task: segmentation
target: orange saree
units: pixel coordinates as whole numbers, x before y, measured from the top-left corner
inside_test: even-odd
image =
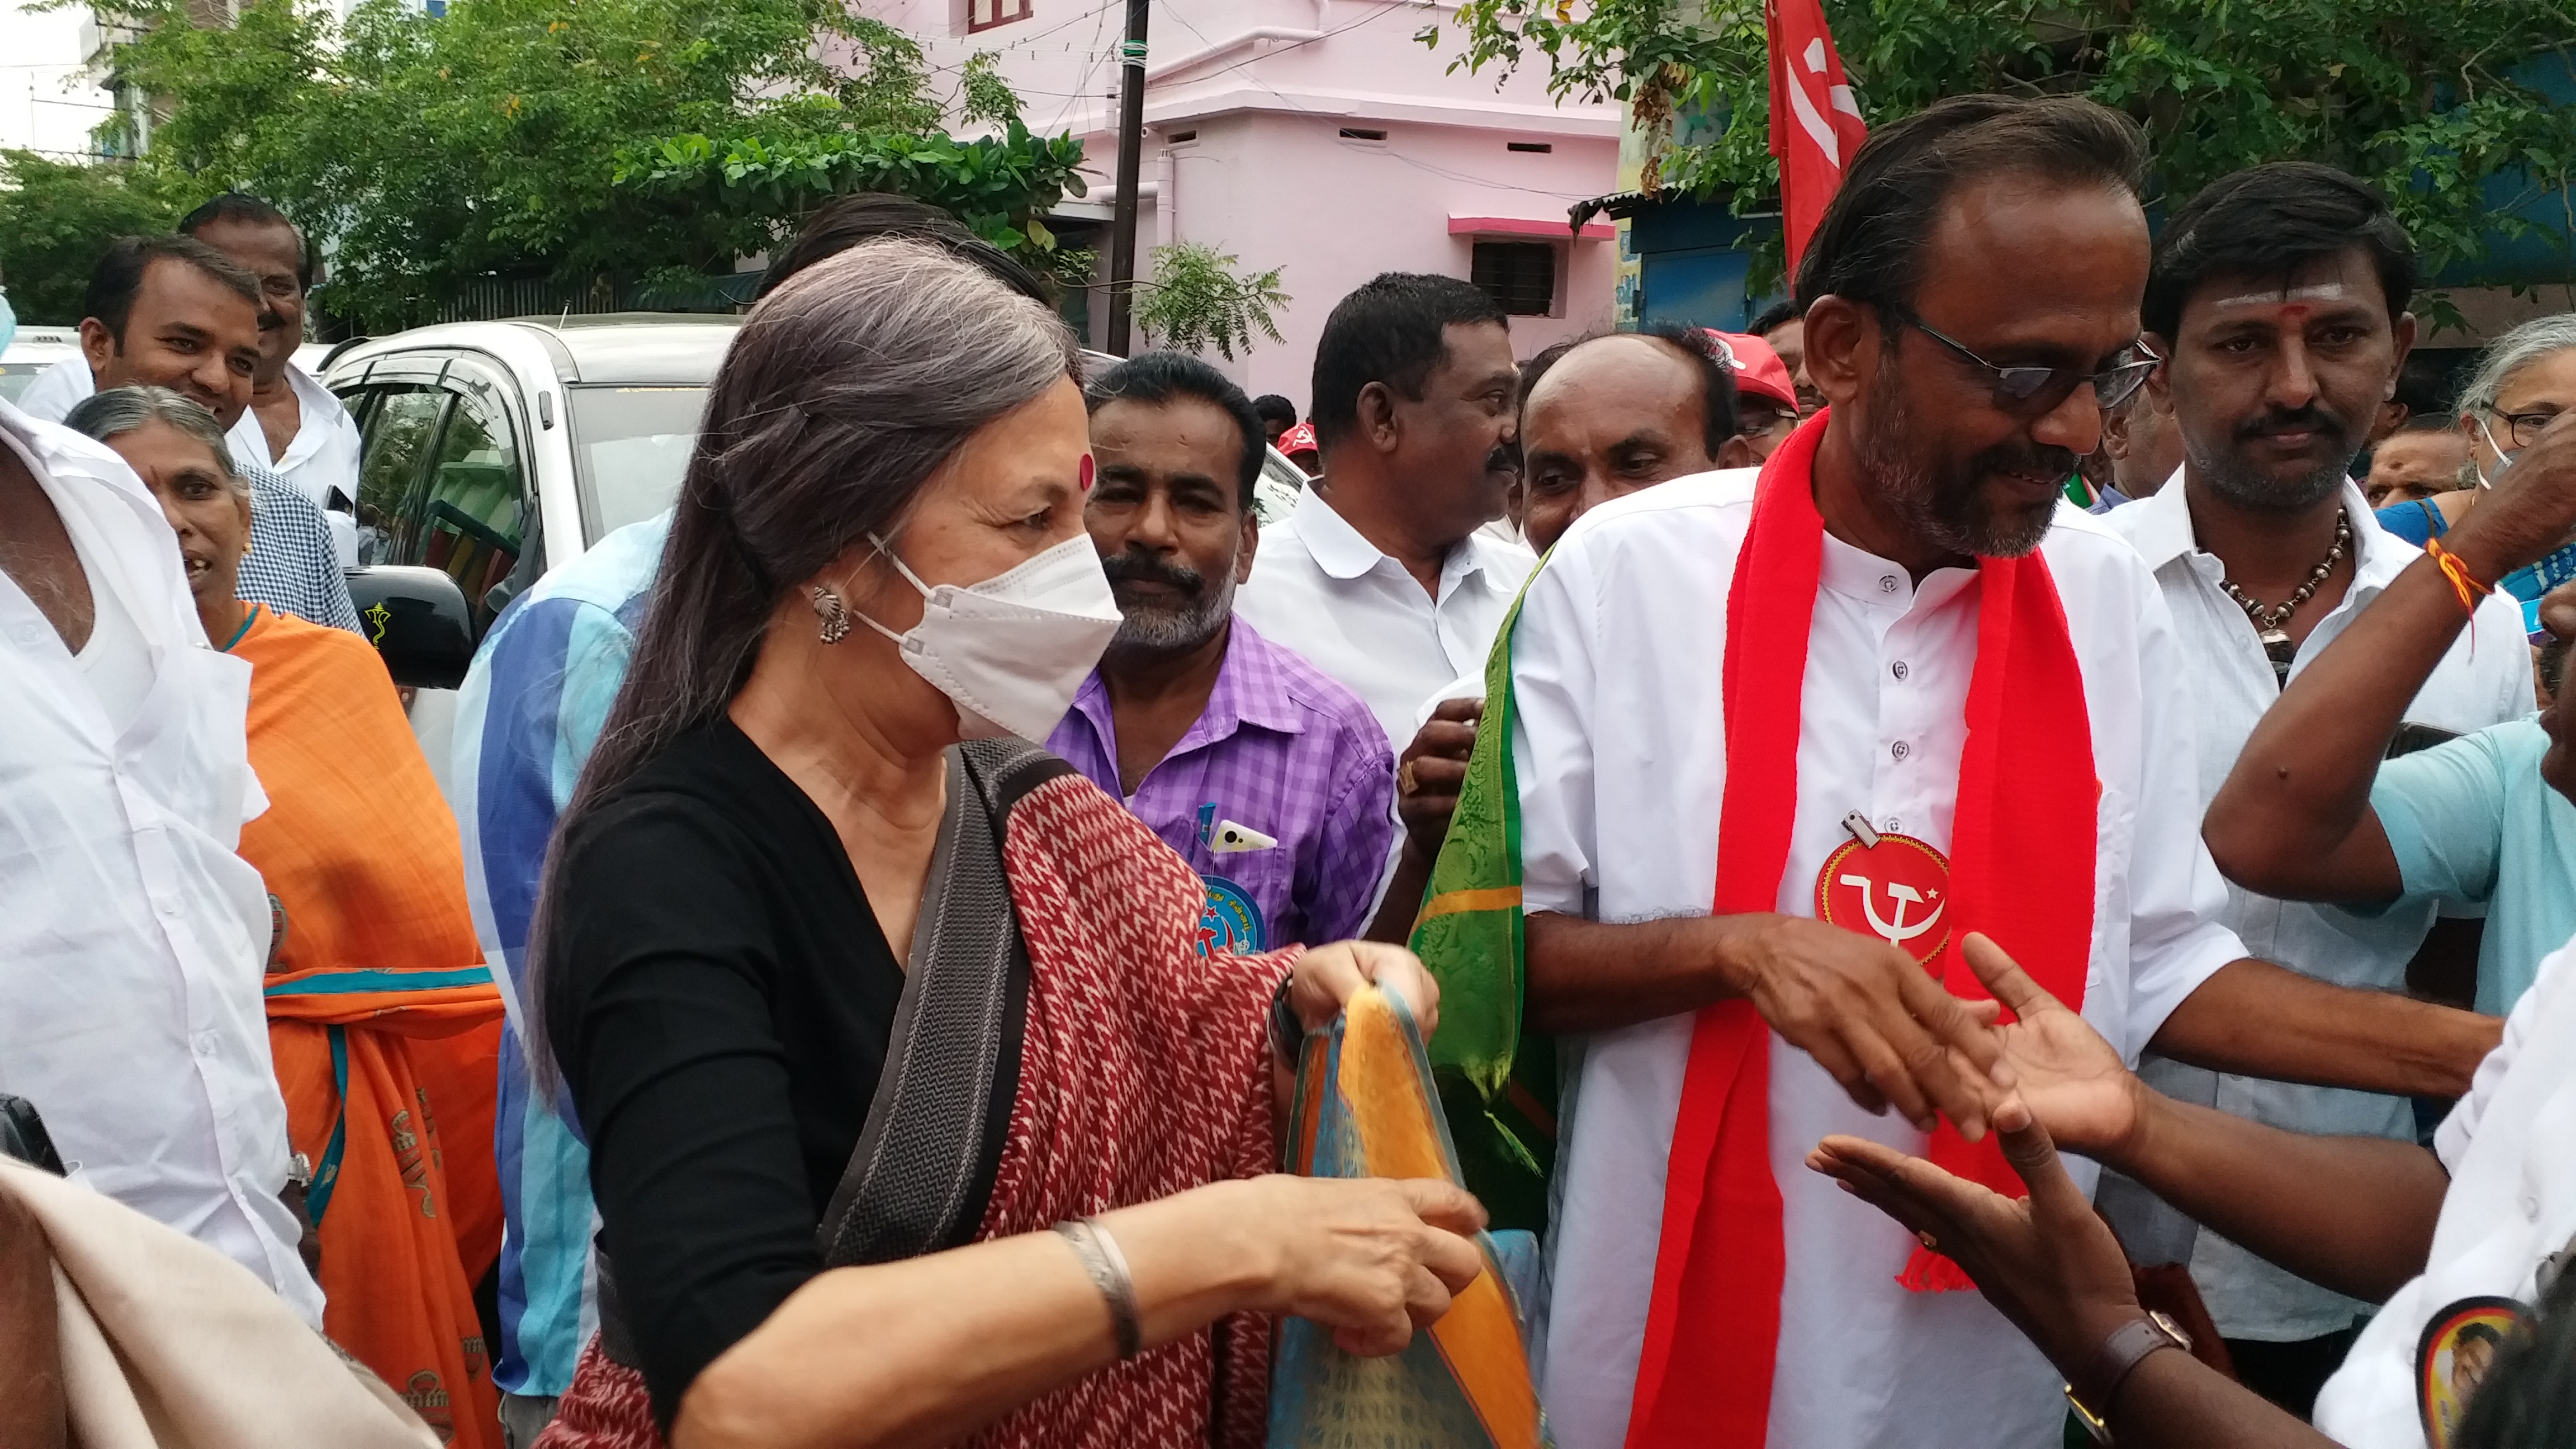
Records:
[[[253,664],[248,750],[271,807],[243,828],[239,852],[263,874],[278,921],[265,988],[276,1072],[288,1107],[291,1145],[313,1170],[307,1210],[318,1228],[327,1335],[380,1376],[453,1447],[495,1449],[498,1407],[471,1287],[497,1256],[501,1224],[491,1122],[502,1002],[482,959],[465,898],[459,836],[380,660],[358,637],[257,608],[227,649]]]

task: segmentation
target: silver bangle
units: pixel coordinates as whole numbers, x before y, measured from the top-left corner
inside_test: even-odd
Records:
[[[1113,1236],[1094,1218],[1055,1223],[1053,1230],[1068,1242],[1109,1309],[1120,1360],[1134,1359],[1141,1351],[1141,1325],[1132,1277],[1127,1263]]]

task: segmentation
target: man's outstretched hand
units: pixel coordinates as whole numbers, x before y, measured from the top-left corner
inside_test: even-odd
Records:
[[[1882,1144],[1847,1136],[1826,1137],[1808,1156],[1807,1165],[1902,1224],[1927,1247],[1946,1255],[1973,1279],[1984,1296],[2062,1369],[2071,1369],[2112,1331],[2140,1313],[2127,1260],[2112,1233],[2067,1175],[2046,1132],[2016,1094],[1997,1106],[1992,1120],[2004,1156],[2029,1187],[2029,1197],[2015,1200]]]
[[[1962,944],[1969,965],[1997,1002],[2010,1009],[2015,1021],[1992,1028],[2021,1103],[2054,1143],[2096,1158],[2115,1152],[2134,1135],[2140,1116],[2141,1085],[2126,1068],[2119,1053],[2082,1018],[2037,985],[1999,946],[1981,933],[1969,933]]]

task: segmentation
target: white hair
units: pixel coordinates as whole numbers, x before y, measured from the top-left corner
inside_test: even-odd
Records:
[[[2539,318],[2515,327],[2494,340],[2480,360],[2476,371],[2459,396],[2458,411],[2463,417],[2495,409],[2502,392],[2513,376],[2532,363],[2576,347],[2576,311]]]

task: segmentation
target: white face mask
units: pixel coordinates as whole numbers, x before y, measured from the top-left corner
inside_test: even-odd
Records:
[[[905,663],[949,697],[957,707],[963,739],[978,739],[1010,734],[1041,743],[1061,719],[1123,620],[1089,535],[1079,534],[996,577],[970,586],[924,584],[879,537],[870,540],[924,599],[922,621],[900,635],[871,619],[864,621],[896,644]]]
[[[2482,487],[2491,487],[2502,478],[2518,457],[2519,450],[2509,451],[2498,444],[2484,417],[2479,417],[2476,422],[2480,432],[2499,461],[2492,473],[2480,471],[2480,483]]]

